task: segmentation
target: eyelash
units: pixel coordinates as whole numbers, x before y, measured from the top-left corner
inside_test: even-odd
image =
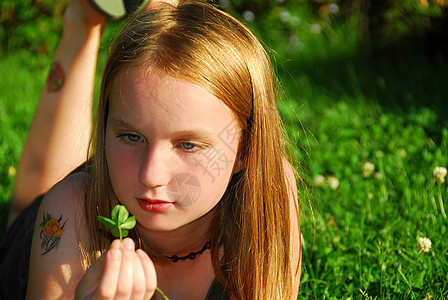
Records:
[[[189,153],[195,153],[203,149],[206,149],[207,147],[207,146],[202,144],[190,142],[188,141],[184,141],[179,143],[178,142],[177,147],[182,149],[180,150]],[[186,148],[185,146],[186,144],[190,146],[194,146],[190,149]]]
[[[197,143],[186,141],[181,141],[183,142],[179,142],[176,146],[176,148],[178,148],[182,151],[189,153],[195,153],[201,150],[208,148],[208,146],[201,143]],[[136,144],[142,141],[143,137],[137,134],[129,133],[125,133],[117,135],[118,138],[129,144]],[[140,139],[137,141],[132,141],[129,137],[133,138],[137,137]],[[192,148],[190,149],[186,148],[185,145],[192,146]]]
[[[135,144],[141,142],[143,139],[144,138],[137,134],[127,133],[122,133],[124,134],[119,134],[117,137],[125,142],[129,144]],[[137,141],[133,141],[128,137],[133,137],[133,138],[137,137],[140,139]]]

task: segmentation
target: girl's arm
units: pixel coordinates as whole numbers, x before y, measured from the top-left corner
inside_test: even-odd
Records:
[[[150,299],[156,288],[157,283],[154,265],[147,255],[141,250],[135,251],[134,241],[128,238],[122,241],[115,240],[108,251],[104,254],[85,272],[83,266],[83,260],[80,248],[80,244],[86,252],[89,249],[83,203],[86,181],[89,177],[84,173],[77,173],[67,177],[50,190],[43,200],[38,214],[34,232],[30,260],[30,265],[27,295],[27,299],[31,300],[74,299]]]
[[[289,196],[290,204],[290,212],[291,232],[292,262],[292,267],[294,268],[295,274],[294,281],[293,281],[295,293],[293,299],[297,299],[299,289],[301,272],[302,258],[301,237],[299,219],[299,215],[297,191],[297,184],[294,172],[292,167],[290,163],[284,160],[284,166],[286,177],[287,186],[289,187],[290,197]]]
[[[81,172],[69,176],[53,187],[46,195],[42,201],[36,220],[30,257],[30,263],[27,294],[27,299],[72,299],[77,284],[84,274],[81,252],[79,248],[80,243],[84,249],[88,249],[85,236],[86,226],[83,205],[84,191],[88,175]]]
[[[64,16],[64,31],[53,62],[52,70],[44,87],[27,137],[19,164],[13,194],[9,223],[40,194],[44,193],[71,171],[86,160],[91,129],[92,115],[92,99],[94,79],[99,45],[105,19],[91,8],[85,0],[72,0],[66,10]]]

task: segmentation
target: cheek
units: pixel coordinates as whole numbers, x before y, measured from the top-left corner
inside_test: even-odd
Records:
[[[136,157],[129,152],[131,151],[123,151],[116,145],[111,145],[108,143],[106,143],[106,158],[110,176],[112,184],[114,187],[114,191],[117,187],[117,184],[128,184],[129,179],[134,178],[134,171],[137,170],[136,161]]]
[[[236,158],[236,154],[238,146],[238,142],[229,143],[227,144],[222,142],[215,147],[202,151],[197,155],[196,155],[192,161],[193,168],[195,172],[200,173],[205,177],[209,179],[211,183],[222,180],[222,176],[226,178],[233,169],[235,162]]]
[[[182,206],[187,206],[193,204],[200,199],[204,199],[210,206],[214,206],[222,197],[228,185],[231,178],[236,155],[231,151],[218,150],[214,149],[209,149],[198,154],[190,163],[188,167],[184,169],[184,172],[176,175],[170,183],[167,188],[170,196],[175,197],[182,198]]]
[[[166,187],[167,197],[169,201],[177,202],[180,206],[185,207],[192,205],[202,198],[204,194],[203,188],[204,184],[200,179],[202,179],[193,171],[189,173],[187,169],[183,172],[181,172],[173,176],[173,177],[167,185]]]

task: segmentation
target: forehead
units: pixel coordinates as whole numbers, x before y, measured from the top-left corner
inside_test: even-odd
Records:
[[[218,98],[208,91],[200,86],[193,83],[166,75],[160,71],[148,72],[144,67],[133,67],[121,72],[117,75],[112,87],[110,97],[110,114],[118,118],[124,118],[129,121],[139,120],[140,123],[146,119],[156,120],[165,122],[170,121],[176,124],[181,125],[185,123],[199,126],[203,125],[219,127],[226,127],[230,123],[234,123],[233,114],[229,108]]]

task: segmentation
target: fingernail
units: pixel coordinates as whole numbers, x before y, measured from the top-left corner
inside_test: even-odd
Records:
[[[139,249],[135,251],[137,252],[135,253],[137,253],[139,257],[144,258],[146,257],[146,254],[143,250]]]
[[[122,244],[124,249],[132,249],[134,248],[134,244],[132,240],[133,239],[128,238],[122,241],[124,242]]]
[[[113,248],[112,248],[109,253],[110,253],[110,257],[113,259],[120,259],[121,253],[121,251],[117,249]]]
[[[121,244],[120,241],[121,240],[116,239],[118,240],[114,240],[111,245],[111,248],[120,249],[121,246],[119,245]]]

